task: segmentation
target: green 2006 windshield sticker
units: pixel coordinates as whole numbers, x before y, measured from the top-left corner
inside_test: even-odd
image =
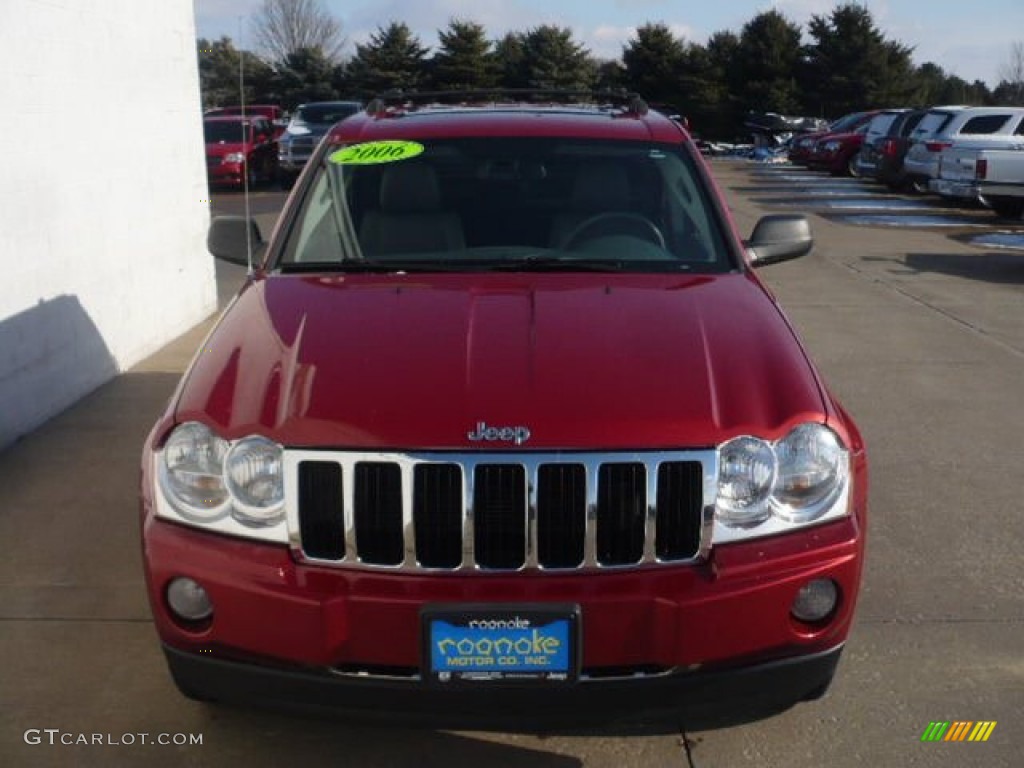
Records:
[[[334,152],[328,158],[329,162],[344,165],[357,165],[387,163],[405,160],[421,154],[424,150],[424,146],[416,142],[397,140],[387,140],[368,142],[349,146]]]

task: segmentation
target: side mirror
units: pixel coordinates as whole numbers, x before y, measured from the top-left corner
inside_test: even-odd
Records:
[[[263,241],[259,227],[254,219],[241,216],[218,216],[212,220],[207,239],[207,248],[214,257],[231,263],[248,266],[248,249],[251,243],[253,264],[260,263],[266,245]]]
[[[795,259],[808,253],[813,248],[813,239],[807,217],[801,214],[764,215],[757,223],[750,238],[745,244],[748,250],[752,263],[755,267]]]

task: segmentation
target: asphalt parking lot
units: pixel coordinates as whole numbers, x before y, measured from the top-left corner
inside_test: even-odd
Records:
[[[141,442],[209,326],[201,325],[0,454],[0,485],[5,491],[0,538],[9,543],[0,570],[0,766],[275,766],[279,765],[568,767],[575,766],[786,766],[790,768],[870,766],[1019,766],[1024,739],[1024,518],[1020,493],[1024,448],[1024,250],[973,246],[966,239],[990,230],[1024,231],[1024,223],[997,226],[986,210],[904,209],[902,215],[939,215],[947,222],[906,228],[847,216],[880,215],[877,209],[826,206],[827,200],[858,199],[860,183],[814,178],[783,168],[716,159],[712,165],[744,234],[763,213],[809,210],[818,246],[809,257],[762,270],[831,386],[860,424],[868,443],[872,475],[868,561],[856,625],[829,696],[766,721],[720,731],[614,738],[599,733],[555,737],[378,729],[198,704],[180,697],[166,672],[146,603],[137,531],[136,488]],[[922,743],[921,736],[932,721],[997,721],[986,743]],[[252,200],[266,235],[284,195],[261,189]],[[219,294],[225,301],[244,278],[244,269],[218,264]],[[241,212],[240,196],[218,195],[214,212]]]

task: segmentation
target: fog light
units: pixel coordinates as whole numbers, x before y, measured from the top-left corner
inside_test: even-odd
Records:
[[[171,609],[177,617],[192,622],[202,621],[209,618],[212,614],[213,610],[212,604],[206,590],[194,580],[184,577],[178,577],[171,581],[167,588],[167,601]]]
[[[800,589],[791,607],[791,614],[800,621],[807,623],[817,623],[828,617],[834,610],[837,604],[838,590],[835,582],[829,579],[816,579],[809,582]]]

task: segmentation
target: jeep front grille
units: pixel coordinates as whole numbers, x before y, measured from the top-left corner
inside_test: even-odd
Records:
[[[715,451],[614,453],[362,453],[291,450],[285,452],[286,504],[291,545],[300,560],[322,564],[372,569],[465,570],[503,571],[609,568],[687,562],[704,555],[709,544],[717,464]]]

